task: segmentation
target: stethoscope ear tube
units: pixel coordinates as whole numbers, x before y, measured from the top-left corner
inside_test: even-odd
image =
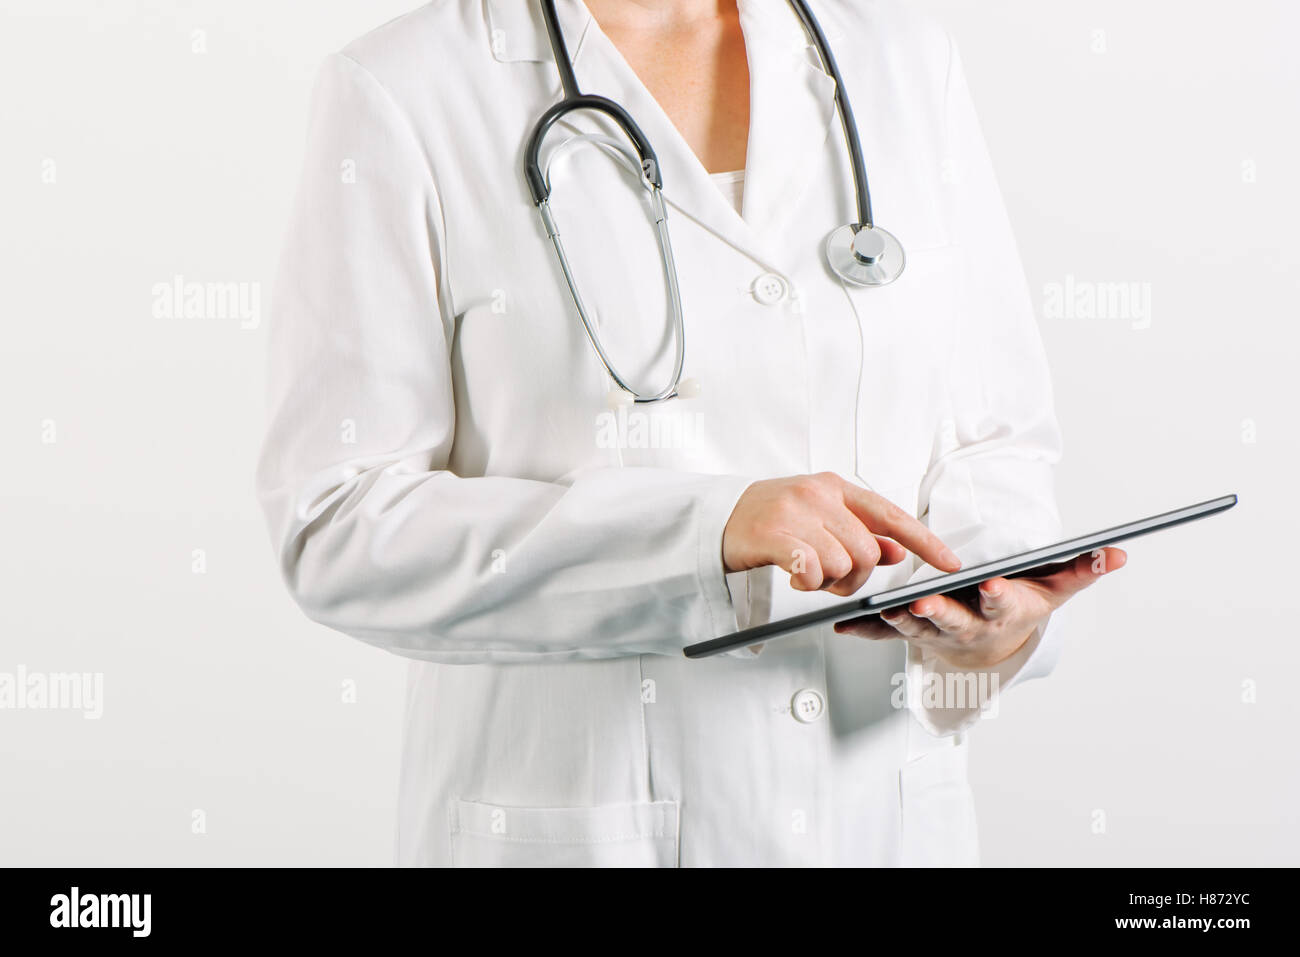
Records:
[[[591,110],[606,114],[617,124],[633,145],[640,159],[642,173],[650,184],[660,190],[663,184],[657,156],[644,133],[623,107],[606,97],[584,94],[566,98],[548,109],[535,125],[526,144],[525,159],[525,175],[534,204],[539,205],[550,197],[550,187],[542,171],[540,156],[545,138],[554,123],[569,113],[580,110]]]

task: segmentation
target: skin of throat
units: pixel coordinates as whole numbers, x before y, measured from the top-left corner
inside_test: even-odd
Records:
[[[745,168],[750,114],[748,58],[736,0],[588,0],[587,6],[599,26],[662,109],[708,172],[713,173]]]

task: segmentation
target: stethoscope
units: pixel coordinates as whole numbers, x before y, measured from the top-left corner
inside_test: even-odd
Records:
[[[642,130],[623,107],[608,98],[580,92],[559,24],[554,0],[541,0],[548,36],[563,88],[563,99],[543,113],[530,134],[525,153],[525,176],[533,199],[554,249],[576,308],[592,348],[618,388],[613,395],[620,404],[657,402],[697,392],[682,379],[684,364],[684,323],[677,274],[666,222],[667,215],[662,193],[663,180],[656,154]],[[638,174],[648,193],[669,294],[674,327],[675,363],[671,381],[654,394],[640,394],[618,371],[604,347],[583,302],[550,207],[550,167],[559,153],[576,141],[591,141],[607,148]],[[788,0],[817,49],[823,67],[835,82],[835,100],[851,161],[857,206],[857,221],[832,230],[824,245],[828,266],[844,282],[859,286],[881,286],[896,280],[905,267],[905,255],[899,240],[873,222],[868,181],[857,127],[842,78],[822,30],[804,0]],[[544,170],[539,157],[545,136],[557,120],[575,110],[592,110],[609,115],[631,142],[634,152],[614,138],[590,134],[569,140],[552,154]]]

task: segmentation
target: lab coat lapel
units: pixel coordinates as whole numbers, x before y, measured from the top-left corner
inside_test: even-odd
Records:
[[[552,62],[552,53],[539,0],[485,0],[484,13],[492,55],[499,62]],[[556,7],[560,26],[571,58],[576,62],[580,56],[585,33],[594,21],[582,0],[557,0]],[[558,74],[553,74],[555,89],[560,89]]]
[[[665,197],[675,213],[683,214],[769,268],[781,271],[779,230],[798,210],[797,200],[809,184],[818,152],[828,148],[828,134],[835,119],[834,82],[821,68],[814,49],[789,5],[771,0],[738,0],[750,71],[751,111],[742,219],[717,188],[697,156],[580,0],[564,0],[556,6],[582,91],[603,95],[623,105],[646,134],[660,161]],[[520,0],[487,0],[486,9],[496,59],[550,61],[551,53],[537,3]],[[586,113],[571,114],[555,126],[574,132],[615,132],[605,118]],[[554,98],[561,96],[558,73],[550,73]],[[833,47],[838,34],[823,24]]]
[[[815,49],[789,5],[765,0],[741,0],[740,11],[750,69],[750,127],[742,212],[749,227],[761,236],[773,236],[799,210],[799,199],[812,179],[816,159],[827,149],[839,146],[829,135],[836,120],[834,80],[821,68]],[[832,49],[835,37],[824,24]]]
[[[583,91],[608,97],[623,105],[643,131],[657,155],[663,182],[663,196],[672,208],[668,222],[671,231],[674,212],[686,215],[734,246],[766,263],[771,263],[771,253],[709,178],[708,172],[659,104],[626,62],[617,48],[593,20],[584,38],[580,62],[575,61],[575,69]],[[557,125],[565,125],[572,129],[590,131],[593,127],[591,117],[577,114]]]
[[[772,267],[773,257],[760,245],[758,238],[710,180],[707,171],[671,121],[580,0],[559,0],[556,10],[581,91],[606,97],[622,105],[645,133],[657,155],[664,184],[664,198],[675,211],[687,215],[729,243]],[[485,12],[494,58],[501,62],[522,61],[553,62],[553,56],[537,0],[486,0]],[[557,123],[546,143],[551,150],[561,142],[566,130],[570,133],[602,132],[622,138],[614,124],[605,117],[587,110],[567,115]],[[552,99],[558,103],[562,93],[558,70],[547,71]]]

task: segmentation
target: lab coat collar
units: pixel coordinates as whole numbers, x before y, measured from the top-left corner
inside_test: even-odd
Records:
[[[797,212],[797,198],[809,184],[817,154],[828,147],[828,134],[835,117],[834,82],[821,68],[815,50],[790,6],[770,0],[738,0],[751,78],[750,126],[741,217],[723,196],[689,145],[579,0],[557,0],[557,13],[583,91],[604,95],[622,104],[640,125],[658,154],[664,183],[664,198],[675,208],[769,268],[784,271],[772,250],[780,245],[769,237]],[[552,55],[538,0],[485,0],[493,56],[499,61],[551,61]],[[578,114],[558,125],[589,132],[586,116]],[[839,33],[831,24],[821,24],[833,49]],[[558,73],[552,77],[555,96],[559,95]],[[852,199],[845,197],[846,218]]]
[[[485,11],[492,54],[498,62],[551,61],[552,53],[539,0],[486,0]],[[576,66],[582,54],[587,32],[594,20],[584,4],[578,0],[557,0],[557,15],[570,57]]]
[[[827,139],[836,117],[834,81],[821,67],[815,48],[787,3],[772,4],[769,0],[740,0],[740,10],[750,72],[750,124],[743,203],[744,219],[757,233],[768,233],[779,228],[797,212],[799,196],[809,184],[817,159],[825,149],[843,146]],[[821,24],[833,50],[838,34],[829,24]]]

